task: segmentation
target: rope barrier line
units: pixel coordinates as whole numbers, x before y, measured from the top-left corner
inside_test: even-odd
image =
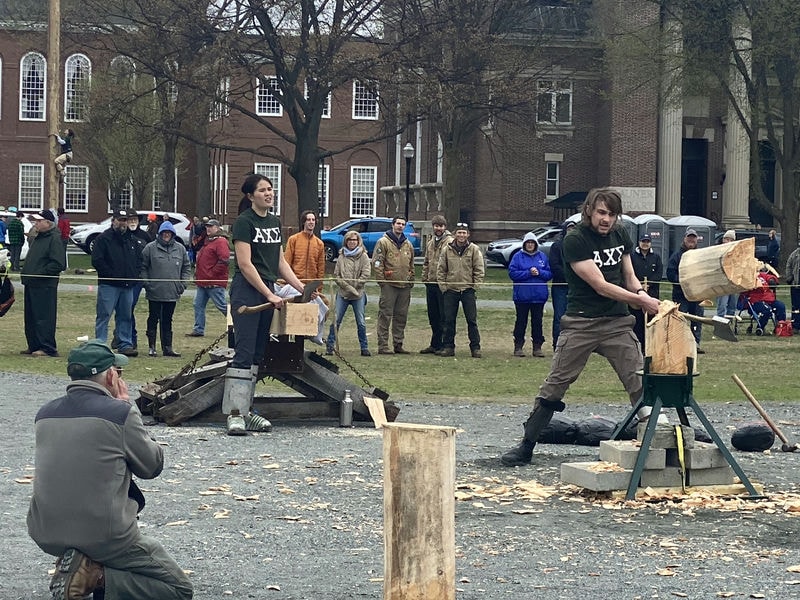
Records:
[[[448,281],[446,285],[460,285],[471,284],[479,288],[508,288],[512,286],[542,286],[546,287],[559,286],[567,286],[567,283],[544,282],[516,283],[509,280],[508,282],[486,282],[474,284],[470,281]],[[151,278],[147,279],[135,278],[122,278],[104,277],[103,281],[161,282],[180,282],[191,284],[213,283],[218,280],[202,280],[192,279],[186,280],[169,278],[161,279]],[[31,274],[25,274],[25,278],[38,279],[84,280],[88,277],[96,277],[94,274],[77,275],[73,274],[64,274],[55,276]],[[326,283],[330,284],[331,293],[334,297],[337,289],[334,276],[323,279],[323,287]],[[680,284],[663,280],[656,282],[651,280],[647,283],[663,286],[670,286],[674,287]],[[367,279],[366,283],[378,284],[383,283],[394,283],[390,280]],[[796,286],[788,284],[779,284],[774,288],[788,290]],[[416,280],[402,283],[412,283],[420,285],[437,283],[432,281],[426,282]],[[9,274],[13,282],[20,272],[10,272]],[[231,279],[227,279],[226,288],[230,283]]]

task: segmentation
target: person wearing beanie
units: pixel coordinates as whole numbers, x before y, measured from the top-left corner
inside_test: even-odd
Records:
[[[24,330],[28,348],[21,350],[21,354],[37,357],[58,357],[55,335],[57,314],[57,292],[60,274],[66,267],[65,253],[56,224],[56,217],[52,210],[46,209],[32,215],[36,235],[29,243],[30,247],[21,272],[21,283],[25,286],[24,303]]]
[[[716,298],[716,315],[720,317],[726,317],[730,318],[735,316],[737,311],[738,294],[728,294]],[[726,230],[720,243],[730,243],[736,241],[736,235],[734,230]]]
[[[187,287],[187,283],[190,279],[191,266],[186,248],[176,240],[177,235],[173,224],[166,219],[159,227],[157,239],[147,244],[142,253],[142,264],[140,277],[143,281],[149,308],[146,333],[149,347],[148,356],[156,357],[156,332],[160,327],[160,338],[163,355],[169,357],[181,357],[173,348],[173,333],[172,320],[178,300]]]
[[[538,240],[533,232],[529,232],[524,235],[522,249],[513,256],[508,268],[509,277],[513,282],[513,298],[516,314],[515,326],[513,331],[514,345],[514,356],[521,357],[526,356],[523,350],[527,325],[530,317],[531,338],[533,346],[532,357],[545,357],[542,348],[545,340],[542,325],[544,306],[548,298],[548,288],[547,283],[553,277],[548,258],[539,248]]]

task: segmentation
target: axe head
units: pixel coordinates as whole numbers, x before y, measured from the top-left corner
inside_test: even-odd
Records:
[[[308,303],[311,299],[312,294],[320,287],[322,283],[321,280],[313,280],[305,284],[304,290],[302,294],[291,299],[292,303]]]
[[[731,327],[730,320],[723,317],[715,316],[711,318],[714,329],[714,335],[724,340],[732,342],[738,342],[738,339]]]

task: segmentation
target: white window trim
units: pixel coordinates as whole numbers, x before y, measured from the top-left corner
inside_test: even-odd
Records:
[[[47,102],[47,59],[41,53],[35,52],[27,52],[20,60],[20,71],[18,97],[19,105],[19,121],[37,121],[42,122],[46,120]],[[44,79],[44,84],[42,100],[42,118],[37,118],[23,117],[23,100],[22,96],[24,72],[23,65],[24,60],[30,56],[37,56],[42,59],[44,67],[43,75]]]
[[[129,196],[129,202],[126,204],[121,203],[119,208],[132,208],[133,200],[133,194],[132,183],[129,179],[126,183],[125,190]],[[110,214],[113,212],[111,206],[111,192],[110,187],[107,190],[107,213]]]
[[[326,99],[326,104],[323,110],[321,117],[324,119],[331,119],[332,101],[332,94],[333,93],[329,92]],[[308,98],[308,86],[307,81],[304,85],[304,96],[307,101]]]
[[[220,81],[216,91],[217,93],[217,97],[212,99],[209,114],[209,122],[214,122],[222,119],[230,115],[230,108],[228,104],[228,100],[230,91],[230,77],[224,76]]]
[[[88,213],[89,197],[89,170],[88,166],[78,165],[67,165],[65,169],[65,179],[62,185],[63,188],[62,192],[64,200],[64,207],[66,212],[73,213]],[[77,170],[83,171],[85,175],[83,179],[83,187],[84,207],[81,209],[66,206],[67,198],[66,194],[67,192],[67,184],[71,179],[70,174]]]
[[[271,112],[261,111],[259,107],[259,97],[263,85],[269,86],[266,89],[267,99],[272,95],[271,89],[277,89],[278,79],[274,76],[267,76],[256,80],[256,88],[255,107],[257,116],[282,117],[283,115],[283,105],[275,98],[278,108],[278,112]]]
[[[272,214],[280,217],[281,211],[282,176],[282,163],[254,163],[254,173],[262,174],[269,178],[273,183],[273,188],[275,191],[275,199]],[[270,171],[274,169],[276,172],[274,177]]]
[[[362,86],[361,82],[357,81],[353,81],[352,94],[352,120],[379,120],[380,116],[379,99],[379,94],[375,92],[374,103],[375,103],[373,116],[368,116],[356,115],[357,87]]]
[[[18,208],[24,212],[38,209],[41,210],[44,208],[44,177],[45,165],[41,163],[20,163],[18,170],[18,191],[17,196],[20,200]],[[40,198],[39,199],[39,206],[22,206],[22,172],[24,167],[39,167],[39,181],[38,185]]]
[[[330,165],[326,164],[322,164],[322,178],[324,189],[319,191],[324,193],[324,200],[322,217],[329,217],[330,207]],[[318,174],[318,181],[319,179],[319,172]]]
[[[545,198],[548,200],[558,198],[560,194],[560,178],[561,174],[560,169],[561,165],[561,161],[549,160],[545,162]],[[555,181],[555,195],[547,194],[548,184],[551,181]],[[549,169],[550,165],[554,165],[556,170],[556,178],[549,178]]]
[[[69,80],[68,73],[68,67],[71,60],[85,60],[87,69],[86,78],[86,90],[81,91],[85,105],[83,108],[84,113],[88,112],[89,108],[88,104],[89,96],[89,90],[91,86],[92,66],[91,60],[84,54],[80,53],[75,53],[66,58],[64,65],[64,80],[63,84],[64,96],[63,117],[65,122],[81,122],[85,121],[86,114],[83,115],[84,118],[77,119],[73,118],[68,118],[68,111],[70,98],[68,91]]]
[[[349,208],[350,217],[353,218],[370,216],[375,214],[375,210],[377,203],[377,166],[369,166],[353,165],[350,169],[350,180],[349,185],[350,189]],[[356,213],[354,210],[354,175],[356,169],[363,170],[369,170],[373,172],[373,182],[372,203],[371,210],[367,211],[364,213]]]
[[[565,127],[573,125],[574,84],[572,80],[567,78],[549,77],[538,79],[536,83],[537,87],[537,109],[536,120],[537,124],[546,125],[553,127]],[[559,91],[564,92],[568,91],[570,99],[569,108],[569,121],[559,121],[557,110],[557,98]],[[540,120],[538,112],[538,97],[543,94],[549,94],[551,100],[550,113],[550,118],[546,120]],[[548,90],[540,91],[540,85],[547,82],[551,83],[552,87]],[[568,88],[556,87],[557,82],[566,82],[570,83]]]

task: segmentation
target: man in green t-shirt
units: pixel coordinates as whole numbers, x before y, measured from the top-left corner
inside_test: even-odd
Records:
[[[651,314],[658,313],[659,301],[647,294],[636,277],[631,263],[630,254],[633,244],[626,232],[617,222],[622,212],[621,197],[617,191],[607,188],[590,190],[582,208],[582,221],[564,239],[562,248],[566,280],[568,285],[567,310],[560,323],[560,332],[550,372],[539,389],[534,408],[524,426],[524,437],[519,445],[503,455],[501,459],[506,466],[520,466],[531,462],[533,449],[540,434],[550,421],[554,413],[565,410],[563,398],[571,383],[577,379],[592,353],[596,352],[608,360],[618,375],[633,405],[637,402],[642,393],[642,382],[636,371],[642,369],[642,356],[638,341],[633,331],[634,317],[629,313],[628,304]],[[640,419],[650,415],[641,414]]]

